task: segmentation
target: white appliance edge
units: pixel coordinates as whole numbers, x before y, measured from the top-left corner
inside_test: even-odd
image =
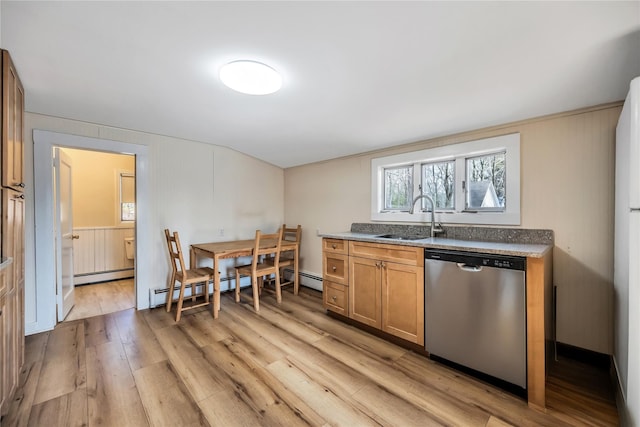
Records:
[[[615,225],[614,262],[615,326],[614,359],[626,408],[621,408],[624,412],[621,416],[630,425],[640,425],[640,201],[640,76],[632,81],[616,130]]]

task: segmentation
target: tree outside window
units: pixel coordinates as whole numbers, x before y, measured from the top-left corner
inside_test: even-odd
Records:
[[[413,195],[413,166],[401,166],[403,167],[388,168],[384,169],[384,210],[409,210]]]
[[[455,160],[448,161],[422,164],[422,193],[431,196],[434,201],[436,210],[453,210],[455,203]],[[425,202],[423,199],[423,210],[426,206]]]
[[[480,210],[504,210],[506,203],[506,189],[505,180],[506,152],[491,154],[466,159],[467,166],[466,197],[466,208]]]

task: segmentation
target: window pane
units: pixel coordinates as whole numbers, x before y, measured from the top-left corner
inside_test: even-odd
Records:
[[[413,195],[412,166],[405,166],[396,168],[388,168],[384,169],[384,210],[409,210]]]
[[[466,191],[466,208],[476,210],[493,210],[504,211],[506,204],[506,179],[505,168],[506,152],[499,153],[466,159],[467,168]]]
[[[135,176],[130,174],[121,174],[120,181],[121,179],[121,201],[126,203],[135,201]]]
[[[121,221],[134,221],[135,219],[135,203],[122,203],[121,206]]]
[[[455,160],[442,162],[422,164],[422,192],[431,196],[434,201],[436,209],[443,210],[453,210],[455,199],[454,193],[455,183],[455,177],[454,173],[455,167]],[[423,209],[431,209],[427,201],[423,199]]]

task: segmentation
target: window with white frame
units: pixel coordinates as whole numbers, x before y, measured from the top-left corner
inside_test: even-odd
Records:
[[[118,174],[119,178],[119,206],[120,222],[122,223],[135,221],[135,174],[128,172],[121,172]]]
[[[484,224],[520,225],[520,135],[516,133],[373,159],[372,164],[372,203],[371,219],[377,221],[397,221],[411,222],[426,221],[431,207],[426,198],[420,198],[413,214],[409,213],[416,196],[424,194],[429,195],[435,204],[436,221],[444,223]]]

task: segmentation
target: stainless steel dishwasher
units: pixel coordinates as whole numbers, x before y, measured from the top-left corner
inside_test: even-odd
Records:
[[[443,250],[425,249],[425,348],[434,359],[443,359],[526,389],[527,385],[526,352],[526,327],[525,258],[499,255]]]

